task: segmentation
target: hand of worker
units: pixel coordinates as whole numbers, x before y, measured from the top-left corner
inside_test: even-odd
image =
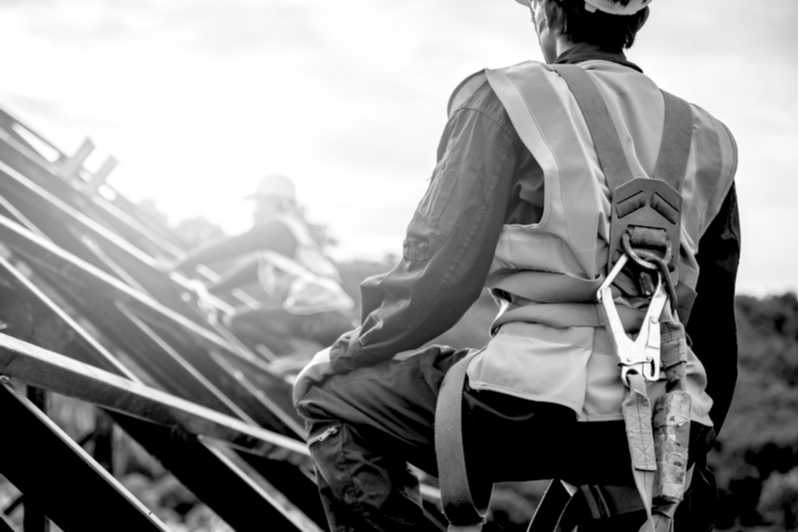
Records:
[[[299,374],[296,378],[293,389],[293,401],[296,406],[303,397],[304,397],[313,384],[322,382],[324,379],[333,374],[330,358],[331,346],[318,352]]]

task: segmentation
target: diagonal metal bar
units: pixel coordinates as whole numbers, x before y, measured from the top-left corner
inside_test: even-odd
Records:
[[[202,327],[204,322],[182,297],[181,288],[155,269],[156,264],[154,259],[68,203],[9,166],[0,157],[0,191],[57,244],[68,251],[101,268],[106,266],[86,249],[84,243],[75,239],[74,235],[64,229],[71,227],[90,237],[101,245],[107,255],[120,264],[125,264],[127,273],[150,293],[158,293],[161,303],[190,319]],[[84,203],[88,201],[85,197],[79,196],[76,201]]]
[[[252,389],[241,371],[233,372],[219,362],[221,358],[191,335],[183,335],[156,319],[143,320],[147,313],[136,314],[128,307],[116,301],[97,297],[94,293],[72,283],[69,278],[59,278],[50,271],[33,265],[35,270],[52,286],[57,286],[61,297],[80,314],[91,321],[110,341],[120,348],[146,372],[150,380],[169,393],[233,416],[255,421],[262,426],[289,435],[299,434],[297,423],[285,414],[279,405],[268,398],[272,395],[289,399],[288,383],[272,378],[259,390]],[[158,335],[152,327],[160,327]],[[172,346],[180,347],[180,352]],[[186,359],[191,356],[191,363]]]
[[[56,217],[69,225],[78,224],[67,233],[61,225],[52,226],[52,220],[39,220],[58,245],[127,282],[132,286],[158,294],[163,303],[205,327],[205,319],[199,316],[195,308],[182,300],[175,283],[184,283],[185,279],[178,275],[173,275],[173,282],[169,282],[165,276],[153,270],[153,259],[119,237],[121,235],[154,254],[172,257],[180,255],[181,251],[127,212],[137,213],[137,208],[117,193],[114,204],[98,195],[88,199],[36,161],[27,156],[23,147],[13,147],[13,140],[5,139],[0,129],[0,160],[22,174],[0,182],[0,189],[4,186],[23,203],[29,203],[34,212],[27,214],[34,216]],[[232,342],[234,349],[242,353],[252,355],[247,347],[239,342]],[[87,239],[95,243],[90,255],[84,247]],[[118,202],[128,206],[126,213],[118,207]],[[233,296],[246,303],[238,290]],[[123,271],[113,264],[124,265],[127,270]],[[74,230],[78,230],[83,236],[75,237]],[[162,227],[160,233],[170,234]],[[96,252],[102,248],[102,257]],[[99,225],[88,218],[100,221]],[[138,218],[146,218],[142,212]]]
[[[247,374],[257,375],[260,380],[270,383],[270,401],[265,401],[245,390],[238,392],[243,400],[255,401],[253,407],[277,416],[293,432],[299,436],[303,434],[302,424],[291,403],[290,385],[279,377],[271,374],[267,363],[251,354],[246,356],[214,333],[197,325],[153,300],[48,242],[38,238],[10,220],[0,217],[0,240],[36,268],[39,273],[52,278],[54,287],[60,289],[64,296],[75,295],[80,290],[87,295],[83,310],[90,313],[101,311],[106,314],[116,312],[108,307],[100,309],[104,300],[125,303],[139,315],[146,317],[149,325],[157,325],[175,335],[191,339],[191,349],[181,353],[184,357],[189,356],[193,357],[190,363],[203,365],[208,363],[207,353],[209,349],[236,360],[247,369]],[[208,377],[219,376],[221,370],[218,366],[203,373]],[[111,336],[120,326],[120,322],[113,322],[105,332]],[[236,376],[230,376],[230,386],[238,386],[239,380]],[[258,413],[251,409],[247,413],[253,417]],[[77,305],[80,301],[69,301]],[[99,326],[100,322],[93,320]]]
[[[40,230],[12,204],[4,197],[0,195],[0,214],[6,216],[22,225],[32,232],[45,239],[48,237]]]
[[[241,419],[254,425],[257,424],[248,414],[232,401],[200,372],[191,365],[186,362],[174,348],[159,336],[144,322],[128,309],[123,306],[119,306],[121,312],[157,345],[161,352],[167,355],[183,367],[190,376],[200,382],[208,392],[212,394],[230,410],[230,411]]]
[[[2,514],[0,514],[0,532],[18,532],[17,528],[13,524],[9,518]]]
[[[174,326],[184,330],[200,338],[207,343],[218,348],[223,352],[240,357],[252,365],[254,370],[269,372],[267,365],[251,353],[244,354],[234,349],[219,336],[205,328],[201,327],[153,299],[139,292],[88,263],[32,233],[16,223],[4,217],[0,217],[0,241],[14,249],[27,258],[37,259],[51,270],[59,275],[72,278],[98,295],[128,303],[155,315]],[[0,179],[3,173],[0,169]]]
[[[295,529],[318,532],[319,528],[294,504],[279,497],[273,488],[223,447],[217,447],[208,442],[177,434],[171,429],[119,414],[111,414],[119,426],[154,456],[191,491],[236,530],[244,532],[256,529],[290,530]],[[319,501],[300,501],[296,502],[307,506],[311,503],[320,506]]]
[[[58,346],[69,347],[70,358],[90,361],[99,357],[90,353],[95,350],[103,350],[96,342],[83,344],[76,341],[76,335],[83,333],[78,324],[72,323],[73,328],[57,334],[58,324],[52,322],[59,319],[58,308],[43,307],[43,303],[24,288],[27,284],[33,292],[39,289],[30,285],[30,281],[21,275],[10,265],[5,263],[9,270],[5,273],[0,273],[0,319],[8,322],[9,326],[7,331],[14,336],[21,333],[38,343],[42,342],[50,344],[54,350],[61,350]],[[286,461],[284,453],[276,450],[270,453],[273,458],[246,452],[241,455],[257,471],[314,521],[324,526],[325,520],[313,480],[290,461]],[[15,289],[7,284],[15,278],[19,284]],[[40,298],[45,298],[44,294],[40,294]],[[0,259],[0,267],[4,263]],[[70,319],[64,315],[65,321]]]
[[[0,109],[0,127],[5,129],[0,131],[0,159],[79,210],[84,211],[91,205],[95,206],[94,213],[117,232],[127,239],[131,239],[146,250],[152,249],[163,255],[175,257],[181,254],[185,244],[166,228],[143,212],[135,205],[107,184],[101,186],[102,196],[95,195],[90,198],[80,198],[86,191],[76,194],[77,189],[56,176],[57,167],[45,159],[26,141],[16,133],[12,124],[19,124],[59,154],[59,159],[67,159],[66,155],[53,145],[23,124]],[[9,117],[12,123],[2,121],[4,116]]]
[[[129,530],[160,532],[170,531],[106,471],[100,467],[52,421],[6,383],[0,386],[0,409],[5,423],[15,428],[13,433],[0,438],[0,472],[31,500],[36,500],[55,523],[66,532],[76,532],[88,530],[106,530],[110,523],[124,523]],[[75,478],[81,478],[80,489],[75,489]],[[91,503],[92,508],[80,512]]]
[[[259,453],[270,453],[276,446],[292,452],[287,459],[298,464],[307,464],[309,453],[304,443],[246,423],[231,417],[130,380],[13,338],[0,333],[0,374],[16,379],[24,383],[89,402],[106,409],[126,414],[170,427],[179,427],[189,433],[224,441],[237,447]]]
[[[301,469],[286,461],[279,454],[271,457],[264,456],[242,451],[237,451],[238,456],[267,481],[286,498],[303,511],[305,515],[324,528],[327,528],[327,521],[316,484],[313,471]]]
[[[30,144],[16,133],[15,128],[21,127],[57,154],[59,158],[64,158],[67,156],[59,149],[36,130],[21,121],[15,117],[5,109],[0,108],[0,127],[6,130],[26,146],[28,146],[35,153],[42,157]]]
[[[105,252],[97,242],[88,236],[82,233],[73,227],[69,227],[68,229],[78,241],[82,242],[97,259],[110,271],[121,280],[133,288],[142,293],[151,297],[153,296],[131,276],[118,264],[110,257]]]
[[[0,515],[9,516],[13,513],[16,508],[24,504],[24,494],[20,494],[17,498],[12,501],[3,511]],[[82,448],[90,441],[92,441],[95,437],[95,431],[89,431],[83,435],[80,439],[76,440],[77,445]],[[102,412],[99,409],[98,412]],[[110,468],[104,468],[108,470]]]
[[[5,333],[27,342],[60,352],[69,351],[73,358],[135,381],[139,380],[137,376],[120,363],[112,354],[27,278],[5,259],[0,256],[0,320],[6,325]]]
[[[169,327],[155,319],[152,315],[133,309],[129,309],[151,327],[154,332],[173,346],[180,346],[183,353],[196,353],[200,350],[208,354],[203,357],[193,356],[190,361],[210,382],[224,390],[240,404],[248,413],[270,429],[277,430],[275,424],[286,427],[295,434],[303,437],[304,433],[293,407],[290,403],[290,387],[287,382],[270,374],[249,371],[246,366],[231,363],[236,357],[226,357],[217,350],[208,348],[201,343],[197,343],[195,338]],[[275,418],[265,419],[264,413],[271,413]],[[121,303],[120,308],[126,309]]]
[[[29,497],[24,504],[23,525],[24,532],[49,532],[50,528],[50,522],[45,513],[45,509],[41,501],[34,497]],[[46,417],[49,409],[49,401],[48,392],[40,388],[36,388],[31,386],[27,386],[25,392],[25,396],[32,406],[33,406]]]

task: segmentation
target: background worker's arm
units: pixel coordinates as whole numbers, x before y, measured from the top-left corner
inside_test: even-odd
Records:
[[[233,288],[254,283],[258,281],[259,271],[261,261],[258,256],[254,256],[237,264],[225,272],[223,276],[215,283],[208,286],[208,291],[215,294],[227,291]]]
[[[427,192],[419,204],[407,231],[402,260],[390,273],[366,279],[361,286],[362,308],[362,325],[356,330],[341,337],[331,349],[331,362],[335,373],[345,373],[357,367],[379,363],[403,351],[417,348],[453,326],[479,296],[493,259],[498,239],[506,217],[518,160],[524,148],[518,137],[499,124],[510,124],[499,102],[488,87],[452,114],[443,135],[438,152],[438,161]],[[481,105],[487,101],[496,105]]]
[[[697,295],[686,330],[692,341],[692,349],[705,367],[708,378],[707,392],[714,401],[710,414],[718,435],[730,406],[738,373],[738,347],[734,307],[735,283],[740,253],[740,232],[736,191],[732,187],[718,214],[701,239],[697,259],[701,270],[696,289]]]
[[[242,234],[230,237],[224,237],[191,251],[174,265],[175,268],[186,268],[193,267],[199,264],[210,264],[222,260],[229,259],[261,250],[272,250],[290,257],[294,256],[297,243],[294,236],[284,223],[277,220],[265,222],[255,226],[250,230]]]

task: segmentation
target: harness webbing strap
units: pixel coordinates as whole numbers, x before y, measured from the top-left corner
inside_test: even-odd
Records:
[[[611,133],[616,132],[616,128],[600,92],[587,72],[577,65],[553,65],[554,70],[563,78],[577,101],[589,129],[601,167],[608,183],[609,190],[613,191],[616,187],[633,179],[624,151],[617,135]],[[664,101],[664,123],[660,150],[657,159],[654,177],[668,183],[677,191],[681,191],[686,171],[692,138],[692,112],[688,103],[667,92],[662,90]]]
[[[600,92],[587,72],[577,65],[553,65],[554,70],[565,80],[570,90],[578,103],[589,130],[602,169],[608,183],[609,189],[613,191],[616,187],[633,179],[629,164],[619,139],[616,128]]]
[[[435,416],[435,443],[440,486],[443,508],[450,524],[447,532],[480,532],[491,494],[491,485],[481,488],[473,499],[467,474],[463,440],[462,413],[462,400],[465,379],[469,362],[478,351],[462,359],[447,371],[437,401]]]
[[[665,109],[665,116],[660,151],[657,159],[654,177],[668,183],[677,191],[681,192],[686,171],[692,140],[692,112],[688,103],[663,90]]]
[[[622,407],[630,453],[633,477],[647,515],[647,520],[639,532],[655,532],[652,517],[651,504],[657,466],[655,459],[655,453],[651,419],[651,410],[644,380],[642,376],[632,372],[629,376],[629,391],[623,403]]]

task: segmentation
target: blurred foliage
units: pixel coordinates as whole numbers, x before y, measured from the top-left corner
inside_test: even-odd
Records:
[[[736,308],[739,337],[739,379],[730,412],[719,438],[716,451],[709,457],[716,472],[720,494],[720,512],[718,523],[720,529],[796,530],[797,526],[797,446],[798,303],[796,294],[788,294],[761,299],[745,296],[736,297]]]

